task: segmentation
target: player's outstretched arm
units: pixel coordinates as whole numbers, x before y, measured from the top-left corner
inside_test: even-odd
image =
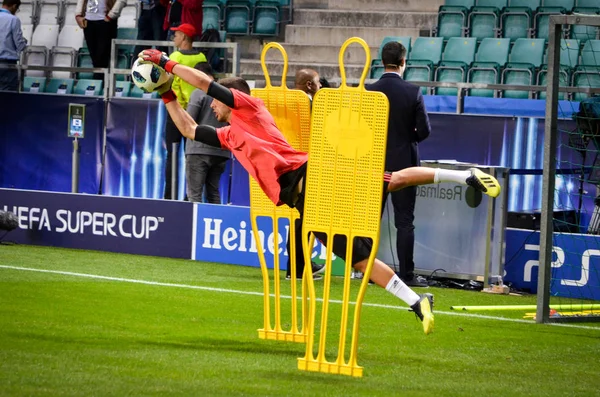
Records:
[[[212,80],[203,72],[187,66],[178,63],[169,59],[165,53],[155,49],[149,49],[142,52],[137,56],[145,61],[154,63],[160,66],[168,72],[174,74],[195,87],[196,87],[207,93],[209,85]]]

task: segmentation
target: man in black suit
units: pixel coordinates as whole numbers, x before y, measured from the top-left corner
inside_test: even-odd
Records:
[[[407,52],[405,47],[399,42],[389,42],[382,48],[382,60],[385,70],[379,81],[368,86],[367,90],[383,92],[387,97],[390,104],[385,169],[392,171],[420,165],[418,144],[430,135],[430,125],[420,88],[403,80],[401,76],[404,72]],[[414,263],[413,259],[414,245],[414,212],[416,197],[416,187],[412,186],[391,193],[394,210],[395,227],[397,228],[397,253],[399,264],[398,276],[409,286],[428,287],[427,282],[423,277],[414,275]],[[388,193],[384,193],[382,211],[385,207]]]

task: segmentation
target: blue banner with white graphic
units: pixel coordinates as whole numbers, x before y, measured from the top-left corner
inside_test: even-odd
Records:
[[[552,274],[551,295],[571,298],[600,300],[600,236],[563,233],[554,233],[553,242]],[[536,293],[537,289],[539,262],[539,243],[540,235],[539,231],[535,231],[515,229],[506,229],[506,260],[504,281],[511,282],[514,287]]]
[[[0,189],[0,210],[11,211],[19,217],[19,227],[7,234],[6,239],[21,244],[52,246],[179,258],[190,258],[192,244],[193,204],[174,201],[123,198],[90,195],[4,189]]]
[[[85,105],[85,138],[77,140],[80,147],[79,180],[79,192],[97,194],[99,190],[101,172],[104,111],[104,102],[102,98],[94,98],[82,96],[72,96],[33,94],[17,94],[10,92],[0,92],[0,187],[9,188],[67,192],[71,192],[73,139],[68,137],[69,127],[68,111],[70,103]]]

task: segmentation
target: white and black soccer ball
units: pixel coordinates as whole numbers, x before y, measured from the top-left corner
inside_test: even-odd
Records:
[[[168,81],[169,77],[168,73],[161,67],[153,63],[144,61],[138,58],[134,63],[131,70],[131,74],[134,84],[146,93],[150,93],[156,90],[156,88]]]

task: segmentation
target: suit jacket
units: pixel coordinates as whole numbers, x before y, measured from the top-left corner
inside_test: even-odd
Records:
[[[390,103],[385,168],[388,172],[420,165],[420,160],[418,148],[418,143],[429,137],[431,129],[420,88],[403,80],[400,76],[394,73],[386,73],[376,82],[365,87],[371,91],[379,91],[386,95]]]

